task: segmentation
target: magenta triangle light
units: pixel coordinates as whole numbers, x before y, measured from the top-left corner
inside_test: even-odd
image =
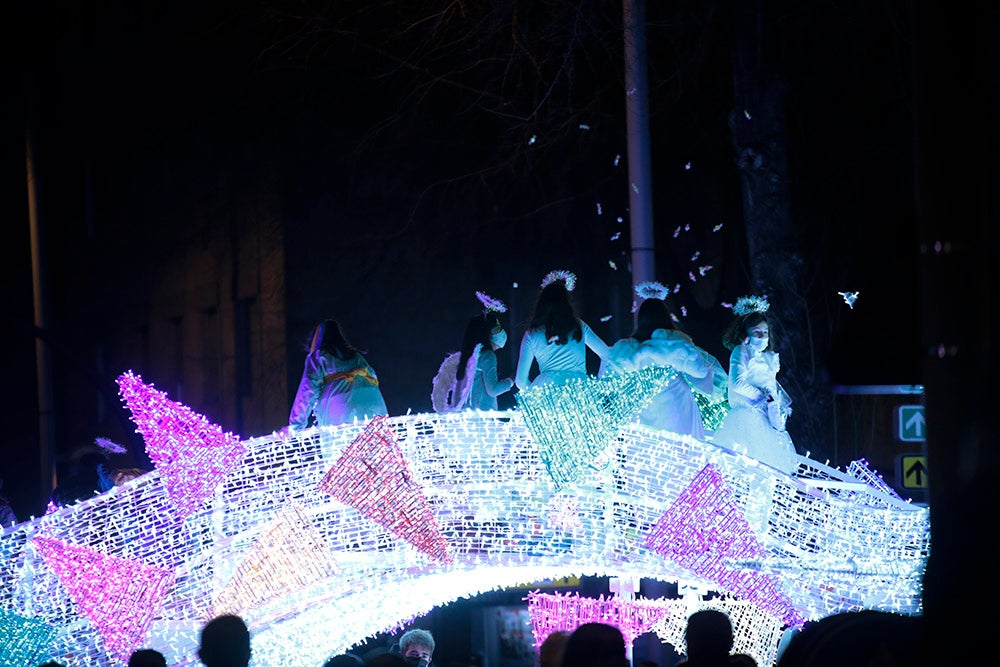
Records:
[[[246,450],[236,435],[226,432],[203,416],[180,403],[171,400],[162,392],[143,382],[141,378],[129,371],[117,378],[121,396],[132,414],[132,418],[144,440],[147,453],[159,472],[171,501],[182,520],[197,511],[233,468],[241,462]]]

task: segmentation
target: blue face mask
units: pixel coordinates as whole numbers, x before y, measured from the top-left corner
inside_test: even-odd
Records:
[[[491,341],[493,345],[497,350],[504,347],[507,341],[507,334],[505,330],[499,330],[501,331],[491,334]]]
[[[765,336],[766,337],[755,337],[751,336],[748,341],[748,345],[753,351],[758,352],[762,351],[766,349],[769,343],[769,338]]]

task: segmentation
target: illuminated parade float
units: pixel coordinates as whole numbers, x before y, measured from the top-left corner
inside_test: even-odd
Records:
[[[595,599],[533,591],[526,597],[537,645],[549,632],[596,620],[616,624],[629,641],[648,631],[682,649],[685,618],[698,607],[723,608],[735,622],[736,650],[751,654],[762,665],[773,664],[781,631],[837,612],[862,608],[921,614],[921,584],[929,543],[928,508],[903,500],[860,460],[841,471],[803,456],[791,475],[714,444],[639,425],[633,419],[673,371],[650,369],[563,387],[522,390],[517,410],[411,414],[243,440],[215,425],[128,372],[118,383],[155,470],[98,496],[3,530],[0,540],[0,663],[24,665],[55,659],[68,666],[123,665],[136,647],[156,648],[174,665],[196,665],[197,636],[203,623],[219,613],[238,613],[252,629],[254,666],[316,665],[380,632],[393,630],[438,605],[515,585],[569,576],[609,576],[618,581],[661,580],[693,593],[674,599],[643,599],[626,593]]]

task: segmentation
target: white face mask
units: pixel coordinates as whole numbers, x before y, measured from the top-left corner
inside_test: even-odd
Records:
[[[500,331],[491,335],[491,341],[494,347],[497,349],[503,348],[505,346],[507,339],[507,334],[505,330],[500,330]]]
[[[748,341],[748,345],[753,351],[758,352],[765,350],[769,343],[769,337],[754,337],[750,336]]]

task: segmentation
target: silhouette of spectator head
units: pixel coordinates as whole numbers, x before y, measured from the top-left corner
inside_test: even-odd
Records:
[[[732,625],[728,615],[721,611],[713,609],[704,609],[695,612],[688,619],[685,633],[686,653],[690,662],[717,662],[726,660],[733,646],[734,637]]]
[[[162,653],[154,649],[138,649],[131,654],[128,663],[128,667],[167,667],[166,660]]]
[[[542,642],[539,647],[538,658],[539,667],[560,667],[565,646],[570,635],[569,631],[557,630],[549,634]]]
[[[618,628],[608,624],[594,622],[582,624],[571,633],[565,643],[561,665],[565,667],[628,667],[629,663],[626,653],[624,637]]]
[[[411,629],[403,634],[399,641],[399,652],[407,663],[415,667],[426,667],[431,662],[435,646],[435,640],[429,631],[421,629]]]
[[[907,616],[879,610],[859,610],[831,615],[807,625],[791,639],[777,663],[778,667],[830,667],[842,665],[899,665],[926,664],[928,641],[921,616]]]
[[[251,654],[250,635],[247,627],[243,619],[235,615],[220,615],[208,622],[202,629],[198,655],[202,663],[208,667],[247,667]]]
[[[343,653],[330,658],[324,663],[324,667],[364,667],[365,663],[360,657],[352,653]]]

